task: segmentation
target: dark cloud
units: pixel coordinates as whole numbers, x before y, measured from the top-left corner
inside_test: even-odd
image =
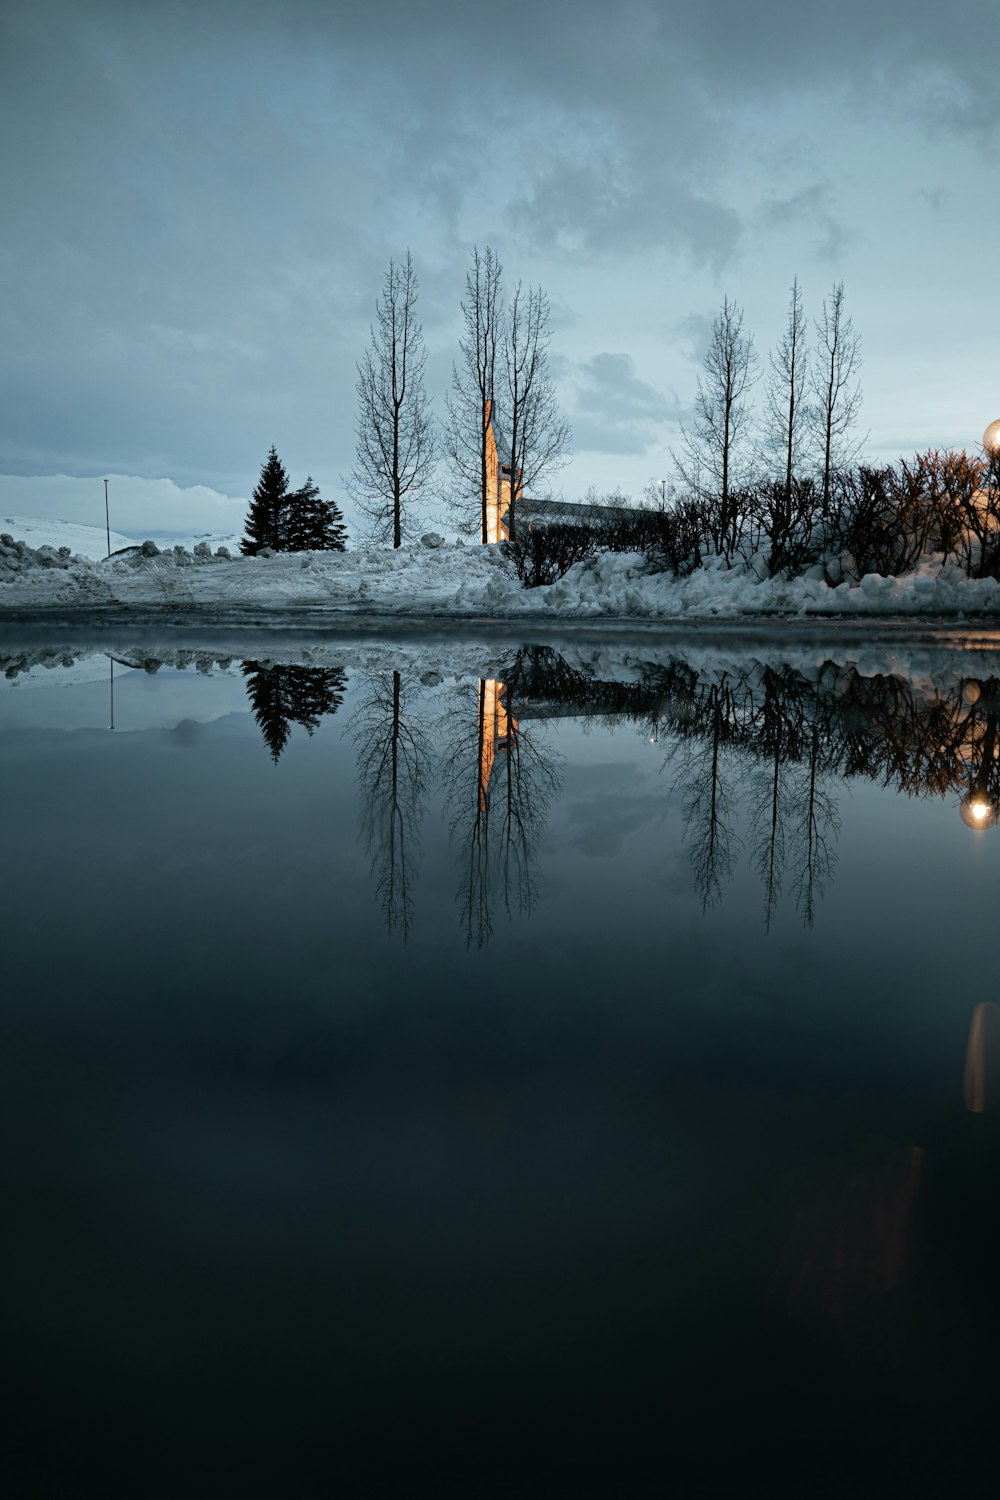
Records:
[[[586,362],[578,371],[576,404],[572,415],[575,443],[578,450],[640,455],[646,453],[663,433],[664,425],[680,417],[680,406],[675,395],[665,396],[637,375],[632,359],[625,353],[601,353]]]
[[[710,323],[705,288],[744,265],[750,236],[768,234],[768,250],[807,227],[809,254],[839,272],[861,234],[878,236],[851,202],[856,162],[838,154],[845,121],[905,121],[987,144],[1000,118],[998,75],[987,43],[995,28],[994,0],[843,5],[837,15],[790,0],[739,0],[558,4],[511,0],[500,15],[462,0],[176,0],[168,7],[139,0],[8,0],[0,20],[0,116],[5,232],[0,261],[10,295],[1,310],[0,443],[7,472],[122,470],[245,493],[271,441],[295,468],[335,474],[350,468],[355,370],[388,256],[414,247],[433,374],[441,388],[454,350],[462,279],[471,242],[496,242],[512,276],[547,281],[581,372],[573,417],[578,441],[617,455],[642,454],[677,407],[608,355],[593,355],[616,336],[593,320],[617,278],[647,286],[663,330],[676,324],[680,291],[663,280],[680,267],[699,287],[688,317]],[[918,135],[908,169],[919,179]]]
[[[846,224],[829,183],[814,182],[789,193],[764,199],[759,216],[761,224],[769,230],[780,233],[793,229],[804,229],[812,242],[819,259],[836,263],[842,260],[846,249],[856,235]]]

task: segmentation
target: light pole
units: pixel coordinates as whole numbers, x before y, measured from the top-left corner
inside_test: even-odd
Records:
[[[661,491],[661,508],[665,508],[665,493],[666,479],[659,479],[658,481]]]
[[[109,509],[108,511],[108,479],[106,478],[103,480],[105,491],[106,523],[107,545],[107,554],[109,558],[111,554],[110,541]]]

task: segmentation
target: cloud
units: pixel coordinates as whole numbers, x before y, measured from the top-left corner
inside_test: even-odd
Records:
[[[821,260],[838,263],[857,236],[845,223],[842,213],[838,211],[834,194],[829,184],[824,182],[815,182],[786,194],[768,197],[761,206],[758,220],[766,230],[786,235],[790,230],[803,228],[810,232],[816,254]]]
[[[221,494],[205,486],[181,487],[166,479],[151,479],[125,474],[110,474],[108,490],[111,529],[139,538],[168,532],[226,534],[242,530],[248,502]],[[31,476],[0,475],[0,511],[5,515],[22,515],[105,527],[105,517],[103,476],[86,478],[63,475]]]
[[[994,0],[957,0],[945,10],[927,0],[846,1],[833,26],[826,11],[790,0],[626,1],[619,7],[583,0],[571,12],[549,0],[509,0],[500,22],[462,0],[174,0],[169,8],[122,0],[8,0],[0,16],[0,187],[6,211],[0,267],[12,293],[0,308],[0,450],[4,469],[29,473],[146,474],[226,493],[247,493],[271,441],[295,473],[337,476],[352,466],[355,373],[387,259],[412,247],[422,284],[421,311],[439,399],[456,346],[461,285],[470,244],[492,239],[511,272],[563,299],[558,342],[570,361],[582,361],[574,422],[578,444],[624,457],[644,454],[677,402],[586,366],[593,348],[630,348],[646,369],[685,310],[714,305],[722,271],[737,301],[752,306],[755,286],[815,275],[865,249],[876,312],[899,300],[898,326],[935,265],[956,254],[947,224],[922,226],[891,289],[877,251],[900,232],[899,200],[928,178],[924,152],[934,123],[937,176],[968,202],[980,185],[970,170],[1000,119],[1000,77],[985,41],[995,30]],[[995,240],[996,202],[979,195],[978,240]],[[900,146],[884,181],[871,186],[891,127]],[[760,265],[783,254],[795,229],[795,261],[765,276]],[[684,355],[664,349],[664,368],[680,383]],[[974,285],[979,266],[957,268],[954,281]]]
[[[680,406],[674,393],[667,397],[637,375],[632,359],[624,353],[599,353],[582,364],[576,373],[576,398],[572,419],[576,449],[584,451],[602,451],[606,453],[642,455],[648,451],[662,434],[664,424],[679,419]]]

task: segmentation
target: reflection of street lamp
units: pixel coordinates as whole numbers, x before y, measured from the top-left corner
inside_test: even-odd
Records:
[[[991,1002],[980,1002],[975,1008],[971,1020],[965,1063],[963,1086],[966,1109],[973,1113],[982,1113],[990,1108],[995,1108],[1000,1098],[1000,1069],[1000,1007]]]
[[[962,799],[960,806],[960,815],[963,821],[967,826],[975,828],[987,828],[996,825],[998,813],[995,807],[983,797],[974,792]]]
[[[107,554],[109,558],[111,554],[110,541],[109,511],[108,508],[108,480],[106,477],[103,482],[105,490],[106,520],[107,546]]]
[[[982,685],[971,678],[963,687],[963,696],[972,709],[968,721],[973,746],[975,746],[975,721],[977,705],[985,709],[985,729],[978,747],[979,769],[967,794],[962,798],[959,809],[962,820],[968,827],[983,829],[995,826],[1000,816],[1000,808],[990,794],[990,783],[997,754],[998,728],[1000,724],[1000,715],[993,691],[984,699]]]

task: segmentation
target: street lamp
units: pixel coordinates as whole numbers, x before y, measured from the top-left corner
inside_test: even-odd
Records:
[[[666,479],[660,479],[657,481],[661,490],[661,506],[665,506],[665,495]]]
[[[1000,457],[1000,418],[988,424],[983,436],[983,446],[988,455],[995,453]]]

